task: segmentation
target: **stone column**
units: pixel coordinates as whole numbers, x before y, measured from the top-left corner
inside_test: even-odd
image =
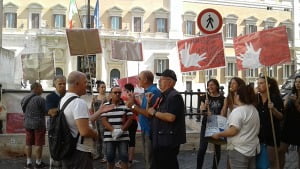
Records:
[[[3,22],[3,0],[0,0],[0,12],[1,10],[0,15],[0,48],[2,48],[2,36]]]
[[[294,42],[295,56],[297,64],[296,69],[299,70],[300,68],[300,4],[299,0],[295,0],[291,3],[293,3],[293,8],[292,10],[293,14],[294,28]]]
[[[172,39],[181,39],[183,36],[182,28],[183,18],[182,19],[183,11],[183,7],[182,0],[169,0],[170,9],[169,14],[169,38]]]

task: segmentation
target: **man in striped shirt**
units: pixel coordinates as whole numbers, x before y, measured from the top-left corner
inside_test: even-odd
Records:
[[[105,127],[104,137],[104,141],[106,145],[107,165],[107,169],[113,169],[114,167],[116,151],[118,149],[122,169],[128,169],[128,145],[129,137],[128,128],[131,124],[132,118],[133,113],[126,106],[121,98],[121,87],[113,87],[111,90],[111,100],[102,107],[103,109],[107,106],[115,105],[113,109],[107,112],[102,113],[101,116],[102,123]]]

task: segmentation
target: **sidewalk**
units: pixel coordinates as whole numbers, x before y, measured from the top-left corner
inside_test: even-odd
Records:
[[[197,151],[181,151],[179,154],[178,160],[180,165],[180,169],[195,169],[196,165]],[[16,158],[0,159],[0,169],[23,169],[26,159],[25,157],[20,157]],[[292,151],[288,154],[287,155],[285,169],[298,169],[297,164],[298,166],[298,159],[297,161],[298,156],[296,151]],[[136,156],[137,163],[134,163],[131,169],[143,169],[144,167],[144,163],[142,159],[142,154],[138,153]],[[211,153],[207,153],[204,164],[203,169],[211,169],[212,167],[212,162],[213,154]],[[227,154],[226,151],[222,151],[221,162],[220,160],[219,168],[217,169],[226,169]],[[97,169],[105,169],[105,164],[99,162],[101,161],[95,159],[94,164],[94,168]],[[43,159],[44,162],[49,163],[49,159]]]

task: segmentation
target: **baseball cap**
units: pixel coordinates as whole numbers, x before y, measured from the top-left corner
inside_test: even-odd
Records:
[[[165,70],[161,73],[156,73],[157,76],[161,76],[168,77],[172,78],[174,81],[177,81],[177,79],[176,75],[174,71],[170,69],[167,69]]]

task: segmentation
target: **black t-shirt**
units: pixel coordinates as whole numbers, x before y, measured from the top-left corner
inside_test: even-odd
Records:
[[[264,104],[262,101],[262,99],[260,95],[257,95],[258,100],[257,104],[258,103],[256,107],[259,113],[260,121],[260,131],[259,136],[260,142],[266,144],[270,146],[274,146],[271,121],[270,114],[268,106],[268,102],[267,100]],[[280,144],[280,133],[281,129],[280,124],[280,120],[278,119],[273,115],[272,114],[274,126],[276,137],[276,142],[278,147]],[[283,113],[283,102],[280,96],[271,95],[270,97],[272,102],[273,102],[275,108],[282,113]]]
[[[209,109],[213,116],[214,115],[220,115],[221,113],[221,111],[223,107],[225,97],[221,95],[219,96],[214,97],[209,95],[208,94],[209,105]],[[200,102],[206,103],[205,102],[206,96],[201,96],[200,98]]]

